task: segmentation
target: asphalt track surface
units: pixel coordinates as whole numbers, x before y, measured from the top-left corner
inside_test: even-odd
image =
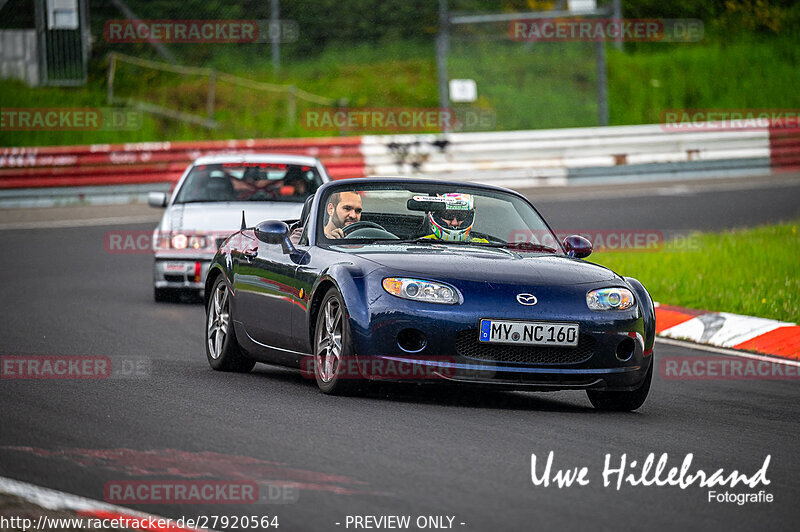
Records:
[[[281,530],[344,530],[347,515],[453,515],[455,530],[581,530],[590,529],[793,530],[800,517],[799,382],[768,380],[724,381],[666,380],[656,373],[649,399],[637,413],[597,413],[582,392],[528,393],[441,387],[422,389],[407,385],[383,385],[358,398],[327,397],[296,371],[260,364],[248,375],[216,373],[207,366],[203,345],[203,308],[193,303],[156,304],[152,300],[150,255],[108,254],[102,240],[109,226],[0,230],[0,271],[3,275],[0,315],[0,355],[105,355],[116,361],[142,356],[152,361],[149,376],[133,380],[0,380],[0,475],[100,500],[108,481],[155,479],[288,480],[304,483],[297,502],[286,504],[230,505],[130,505],[137,509],[175,518],[202,515],[278,515]],[[644,197],[539,198],[538,206],[556,227],[713,229],[798,218],[798,183],[731,191],[694,192],[677,189]],[[772,493],[775,502],[744,504],[708,502],[708,488],[603,486],[604,455],[640,460],[650,453],[669,455],[669,466],[679,466],[688,452],[694,455],[693,469],[755,472],[770,454],[769,486],[720,488],[716,491]],[[533,486],[530,473],[531,452],[541,460],[554,450],[556,468],[589,467],[589,485],[565,488]],[[655,356],[708,356],[704,351],[657,343]],[[152,230],[153,223],[112,227],[116,230]],[[624,217],[610,210],[622,201]]]

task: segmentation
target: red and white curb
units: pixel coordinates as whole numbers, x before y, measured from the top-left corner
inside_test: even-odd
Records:
[[[0,477],[0,494],[7,494],[16,496],[41,507],[51,510],[73,511],[77,517],[100,519],[123,519],[130,523],[138,521],[140,526],[134,529],[151,532],[175,531],[190,532],[206,532],[205,530],[178,526],[176,522],[170,519],[129,509],[39,486],[3,477]],[[160,527],[157,522],[163,523]]]
[[[797,324],[768,319],[725,313],[706,312],[665,305],[656,304],[656,332],[659,337],[686,341],[728,349],[753,352],[789,359],[800,360],[800,328]]]

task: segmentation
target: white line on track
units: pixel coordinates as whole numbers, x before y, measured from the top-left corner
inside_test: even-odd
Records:
[[[157,516],[83,497],[0,476],[0,493],[18,496],[32,503],[50,510],[97,511],[106,511],[134,518],[144,519],[151,517],[170,521],[174,525],[174,520]]]
[[[129,216],[98,218],[67,220],[39,221],[25,222],[16,222],[0,224],[0,230],[40,229],[49,228],[62,228],[112,225],[123,225],[137,223],[145,223],[150,222],[156,224],[160,221],[160,216],[146,215],[139,215],[137,216]]]
[[[683,347],[691,349],[711,352],[731,356],[787,365],[787,366],[800,367],[800,361],[797,361],[784,358],[758,354],[711,346],[685,341],[658,337],[655,342],[679,347]]]

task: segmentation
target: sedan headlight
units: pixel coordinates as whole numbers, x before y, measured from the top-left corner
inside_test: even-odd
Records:
[[[206,237],[199,235],[191,235],[188,240],[188,247],[195,250],[202,249],[206,247]]]
[[[171,241],[173,249],[185,249],[188,244],[188,238],[185,234],[180,233],[173,235]]]
[[[630,290],[623,288],[605,288],[591,291],[587,293],[586,299],[588,307],[593,310],[625,310],[631,308],[635,302],[634,296]]]
[[[411,278],[385,278],[382,283],[384,289],[389,293],[395,296],[406,299],[426,302],[446,304],[458,304],[460,300],[458,291],[455,288],[443,283]]]
[[[153,234],[153,247],[155,251],[177,250],[190,252],[199,250],[206,251],[216,251],[216,241],[213,235],[207,235],[199,233],[183,232],[178,232],[172,233],[156,229]]]
[[[168,250],[170,247],[170,237],[169,233],[160,231],[161,230],[157,229],[153,231],[152,243],[154,251],[159,251]]]

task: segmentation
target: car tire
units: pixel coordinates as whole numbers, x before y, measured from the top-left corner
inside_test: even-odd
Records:
[[[354,356],[348,313],[341,294],[335,288],[331,288],[324,296],[318,312],[314,334],[313,361],[314,374],[319,389],[324,393],[332,395],[352,395],[358,391],[359,376],[354,374],[353,366],[350,362]]]
[[[240,347],[236,338],[232,318],[231,320],[229,289],[225,281],[224,277],[220,276],[213,285],[206,310],[206,319],[205,323],[206,335],[205,347],[208,361],[213,370],[247,373],[254,367],[255,361],[245,356]]]
[[[652,379],[654,362],[651,362],[650,366],[643,382],[638,389],[627,391],[617,391],[587,390],[588,397],[592,405],[598,410],[613,411],[632,411],[638,409],[645,401],[649,393]]]
[[[170,289],[160,288],[154,288],[154,302],[167,302],[175,300],[175,295]]]

